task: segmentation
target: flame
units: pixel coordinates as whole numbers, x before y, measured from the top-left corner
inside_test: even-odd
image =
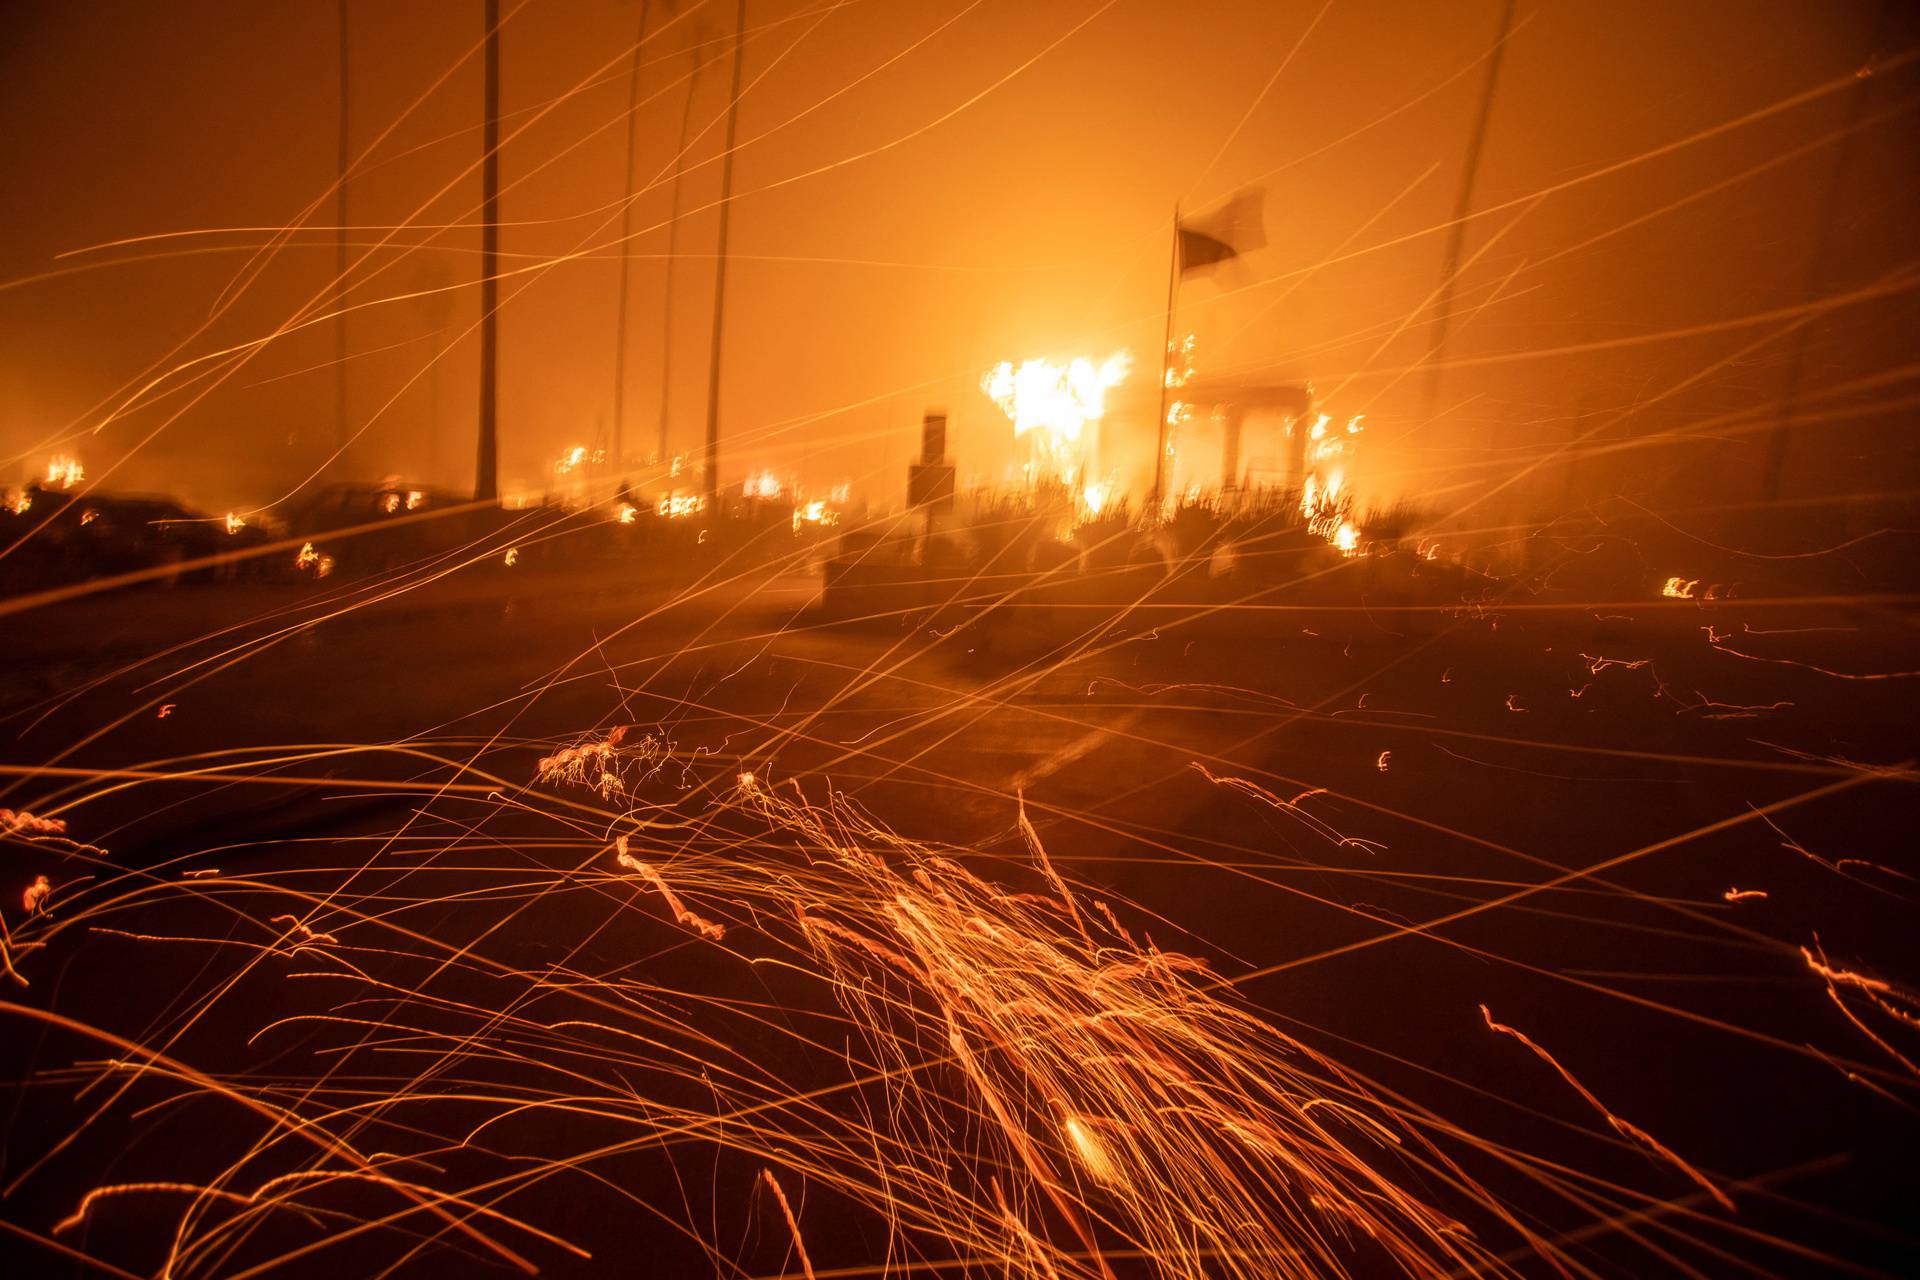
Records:
[[[1124,380],[1131,367],[1130,355],[1121,351],[1097,366],[1086,357],[1075,358],[1063,368],[1046,359],[1027,360],[1016,369],[1010,362],[1001,362],[983,380],[983,389],[1013,421],[1016,436],[1038,429],[1060,439],[1077,442],[1085,424],[1105,416],[1104,392]]]
[[[246,527],[247,521],[236,513],[230,511],[226,515],[224,520],[226,532],[230,535],[236,534]]]
[[[26,514],[32,507],[32,493],[28,489],[20,488],[7,491],[6,507],[12,514],[19,515]]]
[[[503,562],[506,567],[512,567],[517,564],[518,558],[518,548],[508,548],[505,552],[503,558]]]
[[[1169,388],[1183,387],[1191,380],[1194,372],[1194,353],[1196,345],[1196,335],[1190,333],[1178,342],[1169,344],[1167,368],[1165,374],[1165,386]]]
[[[554,473],[561,475],[567,475],[586,465],[590,457],[588,449],[584,446],[574,445],[563,451],[559,458],[553,465]],[[597,455],[593,455],[594,460],[598,460]]]
[[[792,527],[797,532],[805,523],[823,527],[831,527],[839,523],[840,513],[824,500],[813,499],[795,506],[792,518]]]
[[[85,477],[84,465],[76,458],[62,455],[52,458],[47,465],[46,478],[47,486],[51,488],[69,489],[83,481]]]
[[[1163,464],[1168,475],[1178,476],[1180,472],[1180,446],[1181,430],[1193,417],[1193,403],[1174,396],[1167,401],[1163,431],[1164,451]],[[1163,385],[1166,390],[1182,388],[1191,381],[1195,371],[1196,337],[1190,332],[1182,340],[1168,343]],[[1176,479],[1163,503],[1163,512],[1178,504],[1175,496],[1182,488]],[[1190,503],[1198,501],[1204,486],[1188,483],[1185,487],[1185,500]],[[1099,511],[1090,509],[1089,514],[1097,515]]]
[[[425,495],[423,491],[417,490],[409,490],[405,497],[405,510],[412,511],[417,509],[425,502]]]
[[[1664,597],[1675,598],[1694,598],[1700,586],[1699,580],[1689,580],[1674,576],[1667,579],[1662,588],[1661,593]]]
[[[1097,364],[1087,357],[1076,357],[1063,366],[1046,359],[1030,359],[1016,367],[1004,361],[983,376],[982,389],[1012,421],[1016,440],[1030,435],[1035,442],[1035,461],[1027,466],[1028,480],[1056,479],[1074,486],[1086,463],[1083,439],[1087,425],[1105,417],[1105,392],[1124,381],[1131,369],[1131,354],[1121,350]]]
[[[1300,507],[1310,532],[1322,538],[1347,557],[1361,554],[1360,531],[1351,519],[1352,497],[1346,482],[1346,458],[1353,445],[1351,438],[1362,432],[1362,415],[1354,415],[1340,432],[1331,430],[1332,417],[1322,412],[1307,431],[1307,473],[1303,481]]]
[[[335,564],[334,558],[318,551],[310,541],[303,544],[295,559],[295,568],[304,571],[311,571],[316,578],[324,578],[330,574]]]
[[[638,510],[632,503],[622,502],[617,505],[615,518],[618,523],[627,524],[633,523],[637,517]]]
[[[657,514],[664,518],[685,518],[696,514],[705,509],[706,499],[700,495],[689,495],[671,494],[660,499],[656,506]]]
[[[1114,499],[1116,486],[1111,479],[1091,481],[1082,487],[1081,502],[1088,516],[1099,516]]]
[[[755,499],[773,499],[781,496],[784,488],[778,478],[769,470],[762,470],[749,476],[743,484],[743,493],[745,497]]]

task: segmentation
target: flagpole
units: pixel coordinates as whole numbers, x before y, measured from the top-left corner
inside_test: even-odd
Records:
[[[715,519],[719,514],[719,451],[718,406],[721,383],[721,357],[726,289],[726,275],[737,116],[741,88],[746,0],[738,0],[734,41],[732,80],[725,132],[725,148],[722,155],[721,192],[709,367],[704,488],[708,506]]]
[[[1176,294],[1180,263],[1180,231],[1179,208],[1176,202],[1174,216],[1160,382],[1154,478],[1149,505],[1158,512],[1163,497],[1168,436],[1168,416],[1167,393],[1171,346],[1173,337]]]
[[[636,136],[640,97],[642,57],[651,5],[650,0],[641,0],[639,25],[629,71],[629,107],[626,138],[625,179],[622,189],[623,201],[621,251],[615,331],[615,350],[611,440],[608,452],[617,472],[625,467],[624,437],[626,366],[630,282],[633,252],[632,211],[637,199],[634,193]]]
[[[350,135],[350,87],[349,0],[338,0],[337,184],[334,302],[337,313],[335,327],[336,353],[336,412],[335,437],[336,453],[344,454],[350,439],[350,391],[348,361],[348,320],[344,303],[348,269],[348,247]]]
[[[484,19],[486,30],[483,63],[483,133],[480,292],[479,426],[475,486],[475,499],[492,503],[498,499],[497,462],[497,313],[499,218],[498,210],[499,130],[499,0],[484,0]]]

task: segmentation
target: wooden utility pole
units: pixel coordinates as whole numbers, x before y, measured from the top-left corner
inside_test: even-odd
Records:
[[[1165,467],[1169,432],[1167,396],[1177,288],[1181,265],[1181,233],[1179,211],[1177,203],[1174,212],[1171,254],[1159,391],[1154,480],[1147,506],[1157,514],[1164,498]]]
[[[671,458],[669,420],[673,327],[684,186],[684,162],[687,149],[694,89],[706,60],[696,48],[682,105],[677,147],[673,159],[673,180],[663,313],[656,463],[665,466]]]
[[[629,109],[627,123],[625,181],[622,190],[623,198],[621,252],[616,329],[616,344],[611,433],[609,455],[616,471],[624,467],[624,414],[629,298],[632,255],[632,217],[634,202],[635,158],[641,62],[651,5],[649,0],[642,0],[638,29],[630,69]]]
[[[479,438],[476,465],[475,498],[481,502],[498,499],[497,454],[497,340],[499,84],[499,0],[484,0],[485,39],[484,58],[483,186],[480,300]]]
[[[1447,339],[1465,232],[1506,44],[1511,34],[1516,5],[1514,0],[1504,0],[1498,38],[1489,59],[1485,84],[1466,151],[1461,184],[1448,239],[1439,294],[1435,306],[1433,334],[1427,358],[1430,363],[1422,419],[1430,422],[1435,414],[1442,375],[1441,363]]]
[[[337,161],[335,274],[333,298],[336,311],[335,334],[336,427],[335,452],[346,450],[351,436],[349,402],[348,349],[348,324],[344,304],[347,276],[349,197],[348,185],[350,105],[349,88],[349,0],[338,0]]]
[[[718,411],[733,163],[742,72],[746,0],[738,0],[732,76],[722,161],[722,183],[719,221],[707,405],[705,471],[705,494],[709,507],[717,516],[719,492],[719,454]]]
[[[1805,282],[1805,299],[1810,303],[1818,299],[1827,288],[1836,248],[1836,232],[1844,205],[1842,199],[1854,164],[1858,128],[1878,84],[1872,75],[1865,75],[1849,93],[1845,128],[1839,141],[1821,200],[1818,227]],[[1811,323],[1802,323],[1794,332],[1785,381],[1774,425],[1768,436],[1761,480],[1761,500],[1770,506],[1779,502],[1789,452],[1791,433],[1802,389]],[[1893,5],[1884,0],[1878,9],[1868,45],[1866,66],[1870,68],[1888,31]]]

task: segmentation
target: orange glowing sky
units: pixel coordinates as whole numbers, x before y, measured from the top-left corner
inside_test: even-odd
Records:
[[[1251,183],[1267,190],[1267,247],[1182,289],[1180,330],[1195,332],[1200,377],[1314,381],[1333,413],[1367,413],[1372,491],[1461,501],[1611,413],[1616,437],[1671,431],[1726,414],[1743,424],[1778,400],[1802,326],[1804,386],[1823,389],[1900,371],[1913,322],[1916,102],[1912,20],[1869,3],[1673,6],[1638,0],[1520,4],[1494,101],[1435,416],[1423,417],[1434,300],[1470,131],[1503,6],[1058,0],[751,0],[737,163],[722,421],[727,482],[764,467],[896,498],[923,406],[946,406],[963,475],[994,479],[1008,466],[1011,426],[978,385],[999,360],[1131,350],[1145,368],[1158,362],[1172,206],[1201,210]],[[239,230],[59,257],[128,236],[287,225],[334,180],[335,2],[78,6],[20,0],[0,19],[6,191],[0,198],[0,458],[10,481],[156,369],[265,335],[324,288],[334,268],[330,202],[277,254],[255,257],[265,233]],[[470,484],[475,367],[476,251],[480,4],[458,0],[389,5],[350,0],[353,147],[372,147],[350,185],[357,247],[413,221],[361,269],[349,339],[355,451],[328,478],[395,473],[460,489]],[[504,34],[502,377],[503,484],[538,485],[563,447],[604,440],[609,419],[630,49],[640,5],[612,0],[507,0]],[[76,444],[96,478],[124,457],[112,486],[180,489],[215,508],[267,501],[304,475],[334,430],[333,328],[325,324],[276,340],[157,434],[205,385],[177,389]],[[635,168],[644,182],[664,170],[675,147],[693,44],[719,57],[696,79],[674,330],[668,434],[675,450],[700,441],[730,5],[654,5]],[[670,188],[663,180],[637,204],[626,436],[637,454],[655,439]],[[1759,437],[1736,429],[1721,440],[1593,463],[1582,485],[1628,475],[1651,496],[1721,485],[1730,501],[1752,489]],[[1883,485],[1895,420],[1883,413],[1842,420],[1832,449],[1795,452],[1799,485]],[[1138,375],[1115,394],[1110,430],[1150,432],[1155,379]],[[1807,300],[1871,288],[1887,292],[1804,323]],[[235,276],[258,269],[237,305],[190,339]],[[1771,114],[1683,147],[1674,143],[1771,107]],[[1830,198],[1838,230],[1819,251]]]

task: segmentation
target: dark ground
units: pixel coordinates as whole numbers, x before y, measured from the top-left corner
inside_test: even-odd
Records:
[[[1583,1257],[1603,1275],[1914,1274],[1914,1076],[1845,1021],[1798,949],[1818,941],[1835,964],[1900,982],[1912,977],[1912,783],[1854,769],[1913,760],[1916,680],[1843,678],[1914,667],[1914,615],[1865,608],[1656,602],[1633,608],[1382,615],[1144,611],[1087,645],[1080,620],[1030,617],[939,632],[891,621],[827,628],[809,612],[815,578],[761,574],[687,595],[666,579],[470,573],[315,624],[316,587],[185,587],[124,593],[0,619],[0,762],[177,774],[192,760],[299,783],[6,778],[0,805],[43,811],[68,798],[72,836],[107,849],[123,875],[218,866],[227,875],[358,865],[371,847],[349,841],[398,827],[450,770],[390,748],[403,741],[524,785],[538,757],[590,730],[631,723],[670,736],[682,768],[662,784],[685,812],[718,802],[737,771],[839,787],[904,836],[968,847],[980,872],[1033,887],[1013,826],[1019,791],[1056,864],[1164,947],[1208,958],[1288,1033],[1474,1134],[1684,1208],[1638,1225],[1656,1251],[1587,1229]],[[212,970],[204,955],[70,933],[20,963],[34,985],[8,998],[134,1036]],[[42,1234],[99,1181],[168,1176],[185,1148],[219,1145],[214,1110],[154,1120],[117,1110],[10,1192],[1,1217]],[[65,1070],[101,1046],[8,1019],[8,1184],[91,1109]],[[604,1209],[586,1180],[515,1206],[596,1253],[594,1265],[536,1252],[554,1273],[676,1275],[708,1265],[654,1224]],[[1729,1189],[1739,1212],[1723,1214],[1672,1169],[1625,1147],[1544,1064],[1482,1023],[1479,1004],[1547,1047],[1598,1097]],[[149,1272],[171,1222],[168,1205],[122,1203],[62,1240]],[[242,990],[177,1053],[217,1072],[272,1011],[273,995]],[[43,848],[7,847],[6,911],[18,932],[17,892],[38,873],[74,894],[82,867]],[[517,915],[495,944],[535,955],[576,925],[560,906]],[[1303,800],[1313,818],[1365,846],[1333,844],[1288,812],[1208,781],[1193,764]],[[1410,938],[1384,935],[1612,859],[1609,869]],[[1587,1225],[1487,1160],[1476,1175],[1567,1232]],[[784,1237],[763,1226],[737,1249],[748,1275],[779,1267]],[[15,1242],[8,1273],[89,1274],[26,1241]],[[591,942],[606,964],[664,943],[638,926]],[[477,935],[501,914],[481,901],[447,917],[449,931]],[[814,1255],[859,1261],[858,1236],[825,1233]],[[1756,821],[1752,809],[1839,784],[1835,793]],[[262,764],[317,744],[389,748]],[[433,802],[450,821],[485,798],[483,787]],[[751,1207],[729,1203],[713,1222],[748,1234]],[[1841,875],[1808,855],[1887,864]],[[134,906],[119,928],[155,927],[154,909]],[[1711,649],[1706,626],[1734,646],[1769,663]],[[1874,1026],[1910,1053],[1910,1028]],[[1730,888],[1765,890],[1765,900],[1726,902]]]

